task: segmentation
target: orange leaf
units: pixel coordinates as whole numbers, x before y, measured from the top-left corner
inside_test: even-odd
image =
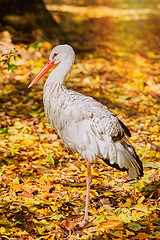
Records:
[[[12,189],[16,191],[20,191],[21,189],[21,188],[20,184],[18,184],[13,182],[10,184]]]
[[[62,223],[62,224],[66,229],[70,231],[71,230],[73,230],[76,224],[75,222],[67,220],[63,220]]]
[[[139,239],[137,240],[149,239],[149,234],[148,234],[144,232],[139,232],[141,233],[137,233],[139,234],[134,237],[131,238],[133,239]]]
[[[112,227],[112,229],[118,227],[123,226],[123,222],[118,220],[119,221],[115,220],[108,220],[108,221],[100,223],[98,229],[100,229],[102,227],[106,229],[109,229],[107,228],[111,229]]]
[[[28,198],[33,198],[33,197],[30,193],[26,192],[24,192],[20,194],[21,197]]]

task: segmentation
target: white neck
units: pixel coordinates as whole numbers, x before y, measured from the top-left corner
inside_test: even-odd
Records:
[[[64,62],[59,63],[54,70],[50,73],[48,78],[44,86],[43,91],[43,98],[45,113],[48,122],[53,124],[54,119],[58,119],[58,118],[52,116],[55,116],[57,108],[57,104],[61,102],[60,99],[63,100],[63,94],[65,90],[64,81],[68,72],[69,72],[72,66],[72,61],[68,61],[67,64],[64,60]],[[54,125],[56,125],[56,121],[55,120]]]
[[[44,86],[44,88],[50,85],[51,88],[55,88],[57,86],[62,86],[66,77],[66,76],[70,70],[72,66],[73,62],[72,59],[68,59],[68,61],[66,61],[59,63],[51,73],[50,73],[48,78]]]

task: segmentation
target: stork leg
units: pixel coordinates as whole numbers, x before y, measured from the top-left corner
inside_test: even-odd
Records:
[[[80,221],[79,224],[81,227],[85,226],[88,222],[88,210],[89,200],[90,186],[92,177],[91,174],[91,164],[89,160],[87,160],[87,174],[86,185],[87,183],[86,198],[85,213],[84,219],[81,223]]]

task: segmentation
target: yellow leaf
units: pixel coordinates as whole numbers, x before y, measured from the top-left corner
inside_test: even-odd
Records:
[[[83,240],[88,240],[89,239],[88,236],[83,235],[81,238]]]
[[[43,215],[46,215],[48,210],[49,209],[37,209],[37,213],[39,213]],[[45,223],[46,222],[43,222],[47,220],[43,219],[41,220],[43,224]],[[44,221],[42,221],[42,220],[43,220]]]
[[[150,113],[155,115],[156,113],[155,109],[154,108],[150,108]]]
[[[155,127],[150,127],[150,131],[153,132],[157,132],[158,134],[159,130],[159,126],[157,125],[153,126]]]
[[[132,209],[133,209],[144,212],[148,212],[148,206],[146,205],[140,204],[135,205]]]
[[[12,226],[12,224],[6,217],[2,217],[0,220],[0,225],[5,226]],[[3,229],[2,230],[3,232]]]
[[[106,210],[102,207],[100,207],[98,211],[100,213],[105,211]]]
[[[37,223],[38,223],[40,222],[36,219],[34,218],[33,217],[32,222]]]
[[[79,239],[79,237],[74,235],[70,235],[69,234],[68,239]]]
[[[100,215],[97,219],[98,219],[96,223],[96,224],[100,224],[104,222],[105,220],[105,216],[104,215]]]
[[[140,204],[144,201],[145,197],[143,196],[139,198],[137,202],[139,204]]]
[[[160,152],[156,152],[156,158],[160,159]]]
[[[96,185],[98,181],[97,179],[93,179],[92,182],[93,185]]]
[[[50,205],[50,207],[54,213],[55,212],[58,211],[58,207],[54,205]]]
[[[119,221],[118,220],[118,218],[116,214],[111,214],[113,215],[107,215],[107,219],[112,221],[113,220]]]
[[[96,92],[95,95],[95,97],[98,97],[96,98],[100,97],[100,92]]]
[[[14,200],[11,200],[9,196],[7,196],[3,198],[3,201],[10,202]]]
[[[131,198],[127,198],[126,203],[122,206],[129,207],[130,207],[132,203],[132,202]]]
[[[147,143],[146,148],[150,149],[151,148],[151,144],[149,143]]]
[[[126,235],[128,235],[126,236],[135,235],[135,233],[130,231],[126,229]]]
[[[40,128],[44,129],[44,125],[43,122],[39,122],[41,123],[38,125],[38,128]]]
[[[92,189],[90,191],[90,196],[93,197],[98,197],[99,196],[96,190]]]
[[[12,182],[16,184],[19,184],[19,178],[18,175],[15,179],[14,178]]]
[[[15,173],[14,172],[10,170],[7,170],[6,173],[8,175]]]
[[[21,141],[21,145],[29,145],[33,144],[33,141],[28,139],[25,139]]]
[[[51,43],[49,42],[44,42],[43,45],[44,48],[48,48],[49,50],[53,47]]]
[[[39,146],[39,154],[42,155],[46,155],[46,152],[40,143]]]
[[[88,231],[85,229],[84,228],[83,232],[90,236],[92,236],[92,233]]]
[[[133,186],[125,185],[124,183],[123,189],[126,191],[131,191],[132,187]]]
[[[100,228],[107,229],[111,229],[112,228],[113,229],[114,228],[123,226],[123,222],[121,221],[113,220],[109,220],[105,222],[102,222],[98,227],[98,229],[102,229]]]
[[[10,148],[10,151],[11,155],[15,155],[19,153],[19,149],[14,148]]]
[[[110,232],[111,234],[117,237],[121,237],[119,238],[123,237],[123,233],[120,231],[113,231],[115,232],[111,231]]]
[[[73,164],[69,164],[68,169],[74,170],[78,170],[80,169]]]
[[[118,215],[118,219],[126,223],[130,222],[130,219],[128,215],[123,213],[121,213]]]
[[[14,127],[18,129],[26,128],[27,127],[26,123],[18,121],[17,120],[14,124]]]
[[[16,166],[12,164],[13,165],[7,166],[7,169],[12,170],[16,169],[18,167]]]
[[[108,196],[113,195],[113,193],[111,192],[104,192],[103,195]]]
[[[0,227],[0,234],[4,234],[6,232],[5,227]]]
[[[20,236],[21,238],[22,236],[23,235],[29,235],[29,233],[28,232],[24,230],[25,231],[20,230],[22,231],[16,231],[16,235]],[[17,230],[18,230],[18,229],[17,228]]]
[[[46,139],[54,141],[58,138],[56,134],[40,134],[40,140],[44,141],[42,140]]]
[[[92,168],[92,176],[99,176],[99,172],[94,168]]]
[[[50,239],[48,240],[54,240],[55,238],[55,234],[54,234],[48,238]]]

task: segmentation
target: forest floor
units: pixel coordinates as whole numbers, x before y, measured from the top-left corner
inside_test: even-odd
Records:
[[[76,50],[76,61],[66,80],[67,87],[93,97],[100,102],[106,105],[130,130],[132,134],[131,141],[144,165],[144,175],[141,179],[129,181],[127,174],[107,166],[102,160],[98,159],[92,166],[93,180],[91,186],[89,209],[89,222],[84,228],[80,228],[76,223],[84,214],[86,188],[86,162],[81,156],[67,151],[52,127],[47,123],[44,113],[42,98],[43,98],[43,85],[47,76],[28,90],[28,85],[47,60],[53,46],[59,44],[58,38],[54,43],[44,42],[37,42],[27,46],[23,44],[14,45],[8,32],[0,33],[0,46],[2,70],[0,74],[0,93],[1,105],[0,114],[1,118],[0,125],[0,182],[1,186],[0,193],[0,239],[24,239],[28,240],[37,239],[92,239],[96,240],[105,239],[138,239],[153,240],[160,239],[160,221],[159,217],[160,205],[160,156],[159,137],[160,97],[158,93],[160,89],[160,18],[159,14],[160,6],[157,0],[149,1],[129,1],[125,0],[97,1],[73,1],[60,0],[54,4],[48,3],[47,8],[63,29],[68,38],[68,42]]]

